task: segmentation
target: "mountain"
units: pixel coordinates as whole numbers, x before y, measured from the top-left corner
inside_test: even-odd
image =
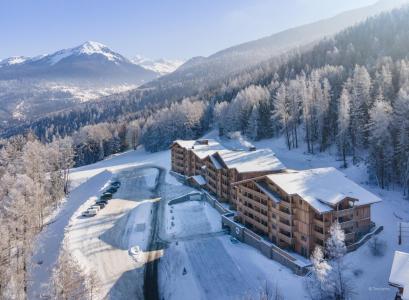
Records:
[[[136,56],[130,60],[134,63],[148,70],[154,71],[155,72],[161,75],[163,75],[171,73],[184,63],[184,61],[180,60],[176,60],[160,59],[154,60],[138,55]]]
[[[203,89],[203,85],[209,85],[220,82],[220,80],[250,67],[258,65],[262,62],[302,46],[311,45],[325,37],[329,37],[346,28],[354,25],[370,17],[403,4],[408,0],[382,0],[372,5],[345,12],[328,19],[297,27],[273,34],[267,37],[234,46],[218,52],[208,57],[196,57],[186,62],[174,72],[166,76],[161,77],[148,83],[145,87],[152,88],[166,88],[173,89],[183,81],[183,90],[194,90]]]
[[[96,42],[89,41],[77,47],[58,51],[54,53],[33,58],[19,57],[15,57],[4,60],[0,62],[0,80],[27,79],[34,80],[59,81],[79,83],[83,83],[108,84],[141,84],[158,77],[161,74],[135,64],[120,54],[113,51],[103,44]]]

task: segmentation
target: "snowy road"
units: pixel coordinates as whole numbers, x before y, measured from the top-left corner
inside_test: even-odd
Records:
[[[149,237],[151,229],[151,220],[153,206],[158,200],[155,196],[156,187],[161,185],[165,176],[159,176],[160,181],[156,181],[159,174],[163,173],[150,167],[136,167],[119,172],[116,176],[122,183],[121,187],[105,208],[99,212],[97,216],[92,218],[84,218],[80,216],[81,211],[90,204],[86,203],[79,209],[72,220],[66,235],[66,247],[79,261],[84,270],[97,274],[101,288],[99,293],[101,298],[118,299],[143,299],[143,281],[145,264],[151,259],[151,252],[148,248]],[[145,252],[136,260],[129,254],[132,246],[138,246]]]

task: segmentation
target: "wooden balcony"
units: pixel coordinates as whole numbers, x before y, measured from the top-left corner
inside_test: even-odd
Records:
[[[268,227],[247,216],[243,214],[242,216],[245,221],[246,222],[251,224],[256,228],[265,233],[268,233]]]
[[[294,238],[289,237],[286,235],[278,231],[278,235],[279,239],[280,239],[289,244],[290,245],[292,245],[294,240]]]
[[[261,209],[268,210],[268,206],[261,203],[256,200],[250,198],[240,193],[237,196],[243,200],[248,202],[257,207]]]
[[[355,223],[355,220],[353,219],[345,221],[342,222],[339,222],[341,229],[350,228],[348,227],[353,227]]]
[[[289,232],[292,232],[292,228],[293,230],[292,226],[282,222],[283,221],[278,221],[277,224],[279,227]]]
[[[268,222],[268,216],[261,213],[256,210],[245,205],[244,206],[243,204],[242,209],[251,213],[255,216],[256,216],[265,221]]]
[[[268,201],[268,197],[264,194],[256,191],[252,189],[250,189],[244,186],[240,186],[240,189],[258,197],[264,200]]]
[[[291,222],[293,218],[293,216],[292,215],[287,213],[280,210],[275,210],[276,214],[277,215],[283,217],[285,219],[290,221]]]
[[[314,236],[324,241],[326,240],[325,236],[324,234],[319,232],[315,230],[313,230],[313,232]]]
[[[353,214],[355,210],[355,208],[351,208],[347,209],[339,210],[335,211],[335,216],[337,217],[341,217],[346,216],[353,215]]]

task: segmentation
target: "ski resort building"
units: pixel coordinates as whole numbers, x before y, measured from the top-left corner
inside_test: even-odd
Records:
[[[409,253],[402,252],[398,251],[395,251],[394,257],[390,274],[389,280],[389,284],[399,289],[396,295],[395,299],[404,300],[409,300]]]
[[[171,145],[172,171],[185,175],[190,183],[204,188],[223,202],[228,202],[236,211],[235,219],[247,228],[268,240],[281,248],[296,252],[308,258],[316,246],[323,246],[329,235],[329,230],[333,222],[339,222],[345,233],[347,246],[353,245],[375,225],[371,221],[370,205],[382,200],[349,179],[341,172],[333,168],[325,168],[297,171],[287,169],[270,149],[227,150],[215,140],[182,141],[178,140]]]
[[[331,224],[338,221],[345,234],[347,246],[353,244],[371,229],[374,225],[371,221],[371,204],[382,201],[377,197],[347,178],[343,173],[332,167],[298,171],[288,170],[283,172],[245,180],[235,183],[237,198],[237,219],[243,224],[257,233],[266,237],[281,248],[290,249],[309,258],[316,245],[323,246],[328,237]]]
[[[251,148],[247,150],[228,150],[223,147],[217,142],[213,140],[183,141],[177,140],[172,146],[172,171],[191,177],[189,179],[193,184],[204,187],[210,192],[218,197],[221,201],[228,202],[234,207],[236,207],[236,198],[232,183],[246,179],[252,178],[285,170],[285,166],[281,163],[272,151],[268,149],[259,149]]]

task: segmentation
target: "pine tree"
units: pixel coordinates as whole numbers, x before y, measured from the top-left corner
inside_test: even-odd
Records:
[[[258,140],[258,134],[259,114],[259,109],[257,105],[254,105],[252,109],[252,111],[249,118],[248,123],[246,130],[246,136],[252,140],[254,141]]]
[[[337,138],[340,151],[342,155],[344,168],[347,168],[347,163],[346,156],[349,148],[350,142],[350,95],[348,89],[344,88],[342,92],[341,96],[339,100],[338,121],[338,134]]]
[[[392,162],[394,151],[392,144],[391,128],[392,122],[392,107],[383,98],[382,92],[380,92],[373,107],[370,111],[369,136],[369,164],[371,173],[375,176],[380,187],[383,188],[392,181]]]

